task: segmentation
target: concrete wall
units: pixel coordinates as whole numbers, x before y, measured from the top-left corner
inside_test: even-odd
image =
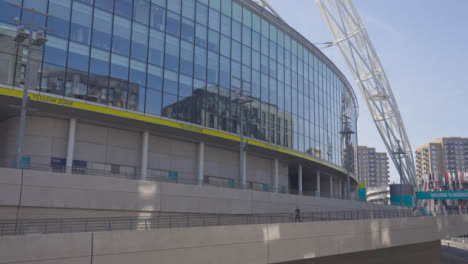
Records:
[[[275,263],[299,260],[314,260],[322,257],[398,247],[407,251],[418,247],[434,249],[433,242],[426,245],[421,243],[436,241],[447,236],[461,235],[468,232],[468,215],[449,216],[341,221],[254,225],[198,227],[136,231],[125,231],[15,236],[0,237],[0,263],[76,263],[111,264],[128,263],[214,263]]]
[[[304,212],[330,210],[356,210],[374,208],[390,208],[385,206],[349,201],[256,191],[204,186],[157,182],[108,177],[58,173],[44,171],[24,170],[21,203],[21,212],[36,208],[35,212],[42,217],[47,217],[47,209],[64,209],[62,217],[72,217],[68,214],[67,209],[94,210],[114,210],[113,217],[118,211],[123,215],[127,215],[129,211],[142,213],[163,212],[209,213],[230,214],[275,213],[291,213],[298,204]],[[3,212],[2,218],[16,218],[16,211],[10,208],[18,206],[20,193],[21,171],[14,169],[0,169],[0,207]],[[29,217],[35,218],[34,212],[24,213]],[[56,212],[48,217],[58,217]],[[100,216],[106,215],[100,212]]]
[[[238,184],[240,180],[239,177],[239,152],[206,145],[205,148],[205,153],[204,172],[205,176],[213,176],[225,178],[234,179]],[[249,160],[247,160],[247,166],[249,166]],[[247,159],[249,159],[249,155],[247,153]],[[249,176],[250,172],[247,173]]]

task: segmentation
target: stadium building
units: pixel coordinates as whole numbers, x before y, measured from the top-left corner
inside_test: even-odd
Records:
[[[3,167],[14,167],[15,161],[22,90],[25,84],[26,66],[29,65],[27,84],[30,90],[25,130],[23,164],[25,169],[51,172],[68,177],[108,176],[130,179],[135,182],[152,181],[202,188],[212,185],[226,193],[228,188],[253,190],[271,193],[300,194],[307,196],[344,198],[347,168],[350,173],[352,191],[357,185],[353,159],[357,154],[357,102],[351,86],[340,71],[318,48],[287,24],[251,0],[9,0],[0,2],[0,162]],[[17,39],[17,19],[47,28],[45,44],[28,46]],[[13,7],[10,3],[42,12],[52,16],[36,15],[32,22],[30,10]],[[347,123],[354,133],[346,147],[343,130]],[[346,165],[346,149],[351,162]],[[241,132],[245,143],[240,145]],[[55,182],[65,179],[57,176]]]

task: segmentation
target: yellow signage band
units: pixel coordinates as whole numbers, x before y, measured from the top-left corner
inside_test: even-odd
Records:
[[[28,93],[30,98],[30,100],[45,103],[63,106],[78,109],[125,118],[176,128],[221,138],[234,141],[238,141],[241,140],[239,136],[211,129],[205,128],[199,126],[166,119],[139,113],[116,109],[102,105],[97,105],[80,100],[61,98],[33,91]],[[248,144],[301,158],[321,164],[346,174],[346,169],[337,166],[296,151],[249,138]],[[23,94],[22,89],[19,89],[0,87],[0,95],[12,96],[13,97],[22,98]],[[357,180],[352,172],[350,175],[357,183]]]

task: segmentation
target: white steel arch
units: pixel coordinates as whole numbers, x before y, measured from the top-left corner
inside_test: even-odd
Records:
[[[397,103],[394,97],[389,83],[381,63],[358,13],[351,0],[315,0],[335,40],[335,44],[339,47],[345,59],[347,64],[355,79],[359,87],[369,109],[378,130],[395,165],[399,171],[403,183],[414,185],[414,189],[418,188],[412,151],[409,141]]]

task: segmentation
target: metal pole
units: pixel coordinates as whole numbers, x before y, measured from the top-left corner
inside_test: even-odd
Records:
[[[242,108],[242,104],[240,101],[238,102],[240,114],[240,127],[240,147],[239,156],[240,160],[239,165],[239,173],[241,181],[242,187],[244,190],[246,187],[246,181],[243,168],[244,167],[243,164],[244,163],[243,156],[243,124]]]
[[[349,200],[350,200],[350,168],[349,170],[350,165],[350,161],[349,144],[349,134],[346,134],[346,151],[347,161],[346,159],[347,167],[346,165],[347,171],[347,176],[346,181],[347,179],[346,190],[346,199]]]

